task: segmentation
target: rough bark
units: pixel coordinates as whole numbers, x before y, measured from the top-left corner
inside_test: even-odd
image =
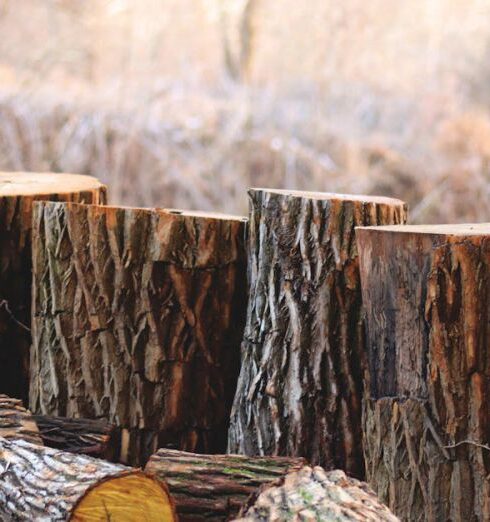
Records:
[[[43,442],[40,436],[38,428],[34,419],[30,412],[23,407],[21,400],[11,398],[5,395],[0,395],[0,437],[8,439],[21,439],[34,444],[42,445]]]
[[[358,477],[364,476],[361,437],[361,401],[365,361],[361,311],[361,297],[354,229],[356,225],[400,223],[406,220],[406,208],[403,202],[387,198],[253,189],[249,192],[251,200],[248,255],[249,259],[249,299],[246,328],[242,345],[242,365],[232,413],[228,450],[233,453],[302,456],[329,469],[341,468]]]
[[[11,521],[48,521],[53,522],[70,520],[76,522],[100,520],[122,520],[169,521],[176,520],[171,499],[163,482],[157,479],[144,475],[141,471],[84,456],[59,451],[28,443],[21,440],[0,439],[0,519]]]
[[[31,342],[30,325],[31,317],[31,226],[33,201],[38,200],[72,201],[104,204],[106,195],[106,188],[93,177],[63,174],[17,173],[0,173],[0,367],[0,393],[20,398],[26,403],[29,385],[29,349]]]
[[[46,446],[73,453],[83,454],[95,457],[103,458],[110,461],[114,460],[118,457],[119,453],[120,436],[116,427],[112,424],[102,419],[72,419],[64,417],[57,417],[42,415],[34,415],[33,418],[38,427],[41,439]]]
[[[228,520],[236,516],[252,494],[256,492],[261,486],[275,481],[289,472],[299,469],[305,465],[305,461],[300,458],[278,457],[249,457],[234,455],[204,455],[161,449],[151,457],[145,469],[147,473],[155,474],[165,481],[175,502],[177,513],[181,522],[188,522]]]
[[[73,417],[104,418],[122,428],[121,460],[134,464],[143,462],[160,447],[166,446],[189,451],[216,452],[225,450],[228,421],[238,371],[240,339],[243,331],[246,298],[244,238],[245,218],[175,211],[41,203],[36,206],[34,213],[33,274],[33,331],[31,405],[36,413]]]
[[[378,522],[396,522],[400,520],[392,514],[387,507],[380,503],[372,490],[364,483],[346,476],[344,472],[340,470],[327,472],[319,467],[304,467],[299,471],[288,474],[284,479],[277,484],[265,486],[255,499],[251,499],[251,507],[247,508],[238,520],[242,522],[261,522],[290,520],[299,521]]]
[[[371,379],[370,396],[366,402],[364,419],[365,451],[368,480],[383,500],[404,520],[457,521],[490,520],[490,409],[488,405],[490,388],[490,224],[479,225],[387,227],[357,230],[363,295],[367,320],[367,341]]]

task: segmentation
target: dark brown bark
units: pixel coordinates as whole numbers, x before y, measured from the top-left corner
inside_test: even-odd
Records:
[[[119,456],[120,435],[116,427],[105,420],[99,419],[73,419],[62,417],[57,417],[42,415],[34,415],[33,418],[39,430],[40,436],[46,446],[58,449],[72,453],[78,453],[113,461]]]
[[[28,443],[22,440],[8,440],[0,437],[0,519],[7,521],[46,521],[59,522],[64,521],[83,522],[99,520],[170,521],[176,520],[172,502],[165,485],[161,480],[144,475],[141,471],[81,455],[72,454]]]
[[[205,455],[162,449],[151,457],[145,469],[146,473],[155,474],[165,480],[176,506],[177,513],[181,522],[188,522],[229,520],[235,517],[251,495],[257,491],[261,486],[275,481],[289,472],[300,469],[306,462],[300,458],[278,457],[249,457],[234,455]]]
[[[252,189],[249,193],[251,200],[249,250],[249,301],[246,326],[242,348],[242,365],[232,413],[228,448],[231,453],[302,456],[329,469],[339,467],[356,476],[363,477],[361,430],[361,402],[365,354],[361,312],[361,298],[354,227],[358,225],[400,223],[406,220],[406,209],[403,202],[387,198]]]
[[[387,507],[380,503],[372,490],[364,483],[352,478],[347,477],[343,471],[337,470],[327,472],[319,467],[304,467],[300,471],[292,472],[275,484],[264,486],[255,499],[250,500],[251,507],[243,509],[242,517],[236,520],[242,522],[260,522],[293,520],[298,521],[377,522],[396,522],[400,520],[392,514]]]
[[[0,367],[0,392],[27,402],[28,389],[29,349],[31,342],[30,328],[31,324],[31,226],[33,201],[38,200],[72,201],[104,204],[106,195],[106,188],[93,177],[62,174],[17,173],[0,173]]]
[[[34,419],[30,412],[23,407],[21,400],[11,398],[5,395],[0,395],[0,437],[7,439],[21,439],[34,444],[42,445],[43,442],[40,436],[38,428]]]
[[[35,207],[33,254],[34,304],[31,395],[32,409],[37,413],[75,417],[102,417],[122,428],[121,454],[123,462],[142,463],[162,445],[192,451],[222,452],[226,444],[226,431],[238,371],[240,338],[243,330],[246,294],[244,246],[245,218],[173,211],[42,203]]]
[[[367,341],[371,379],[370,396],[366,403],[364,423],[366,460],[368,479],[380,496],[403,520],[455,521],[490,520],[490,409],[488,405],[490,390],[490,225],[479,225],[404,227],[389,227],[357,230],[363,295],[367,320]]]

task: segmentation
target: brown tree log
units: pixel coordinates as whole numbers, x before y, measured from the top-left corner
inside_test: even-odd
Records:
[[[384,224],[405,222],[406,208],[403,202],[388,198],[252,189],[249,193],[251,200],[249,250],[249,299],[246,328],[242,345],[242,365],[231,420],[228,451],[233,453],[302,456],[329,469],[339,467],[356,476],[363,477],[361,433],[361,402],[364,366],[364,343],[361,314],[361,298],[354,227],[363,224]]]
[[[257,498],[250,501],[251,507],[245,508],[238,521],[247,522],[283,521],[289,520],[300,521],[375,522],[396,522],[400,520],[392,514],[387,507],[380,503],[372,490],[364,483],[352,478],[347,477],[343,471],[337,470],[327,472],[319,467],[305,467],[300,470],[289,474],[277,483],[263,487]]]
[[[121,461],[136,464],[143,462],[160,447],[171,446],[183,450],[216,452],[225,450],[229,415],[238,372],[240,339],[243,331],[246,295],[244,238],[245,218],[176,211],[135,209],[67,204],[39,203],[34,210],[33,276],[34,290],[31,407],[37,413],[72,417],[105,418],[122,428]]]
[[[28,443],[21,440],[0,439],[0,519],[11,521],[64,521],[83,522],[108,520],[127,521],[163,522],[176,520],[172,502],[165,484],[158,479],[145,475],[141,471],[81,455],[72,454]]]
[[[363,296],[367,319],[367,341],[371,379],[370,398],[366,401],[364,418],[365,452],[368,480],[383,500],[404,520],[453,521],[490,520],[490,363],[490,224],[457,225],[389,227],[357,229]]]
[[[13,439],[21,439],[34,444],[44,445],[37,426],[30,412],[24,408],[20,399],[14,399],[4,395],[0,395],[0,438]]]
[[[42,442],[47,446],[69,452],[83,454],[104,459],[110,461],[115,460],[119,455],[120,436],[116,427],[107,421],[102,419],[74,419],[63,417],[57,417],[42,415],[34,415],[33,419],[37,425]]]
[[[31,226],[33,201],[38,200],[72,201],[104,204],[106,196],[106,188],[93,177],[79,175],[28,173],[14,172],[16,173],[0,173],[0,392],[27,402],[29,379],[28,375],[31,318]]]
[[[284,457],[249,457],[234,455],[201,455],[171,450],[161,449],[152,456],[146,466],[145,472],[156,475],[166,482],[176,506],[176,510],[181,522],[216,521],[225,521],[235,517],[251,495],[257,491],[261,486],[275,481],[289,472],[299,469],[305,465],[304,459]]]

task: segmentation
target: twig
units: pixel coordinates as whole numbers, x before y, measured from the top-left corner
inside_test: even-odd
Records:
[[[31,329],[17,319],[14,315],[10,308],[7,300],[4,300],[0,301],[0,308],[2,308],[3,307],[13,321],[20,327],[26,331],[30,333]]]
[[[468,444],[473,445],[479,447],[488,451],[490,451],[490,446],[488,445],[479,443],[475,441],[467,440],[463,440],[451,445],[442,446],[447,449],[453,449],[458,447],[464,444]]]

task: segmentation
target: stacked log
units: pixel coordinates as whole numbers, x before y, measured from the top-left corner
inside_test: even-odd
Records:
[[[302,468],[306,463],[302,458],[274,457],[248,457],[236,455],[207,455],[188,453],[174,450],[160,449],[148,462],[145,469],[147,473],[156,475],[166,482],[176,506],[180,522],[219,521],[230,520],[236,516],[252,494],[256,493],[261,486],[274,482],[288,473]]]
[[[0,395],[0,438],[11,439],[21,439],[34,444],[43,444],[37,425],[30,412],[23,407],[21,400],[12,398],[5,395]]]
[[[14,172],[16,173],[0,173],[0,392],[13,397],[20,397],[26,404],[29,384],[29,347],[31,343],[30,327],[31,323],[31,227],[33,202],[37,200],[70,201],[103,204],[106,198],[106,188],[93,177],[79,175],[28,173]]]
[[[28,443],[22,440],[9,440],[0,438],[0,520],[39,521],[44,520],[57,521],[68,520],[76,522],[102,520],[121,520],[165,522],[176,520],[172,501],[164,484],[159,480],[145,475],[140,471],[85,456],[68,453]]]
[[[120,457],[123,462],[141,464],[160,447],[170,446],[178,449],[212,453],[224,450],[230,410],[238,372],[240,339],[243,331],[246,297],[244,239],[245,219],[231,216],[163,210],[138,209],[54,203],[40,203],[35,206],[33,221],[33,336],[30,408],[37,413],[69,417],[104,418],[122,428]]]
[[[367,319],[367,341],[371,380],[364,418],[365,453],[368,479],[383,501],[403,520],[452,521],[490,521],[490,410],[487,401],[490,396],[490,224],[364,228],[357,231],[363,296]]]
[[[403,223],[406,218],[406,205],[398,199],[259,189],[253,189],[248,192],[251,200],[248,250],[249,268],[249,300],[246,325],[242,349],[242,365],[232,413],[228,451],[250,455],[279,455],[300,456],[329,469],[341,468],[358,478],[365,474],[362,453],[361,419],[363,384],[365,361],[361,295],[354,227],[361,225]]]

